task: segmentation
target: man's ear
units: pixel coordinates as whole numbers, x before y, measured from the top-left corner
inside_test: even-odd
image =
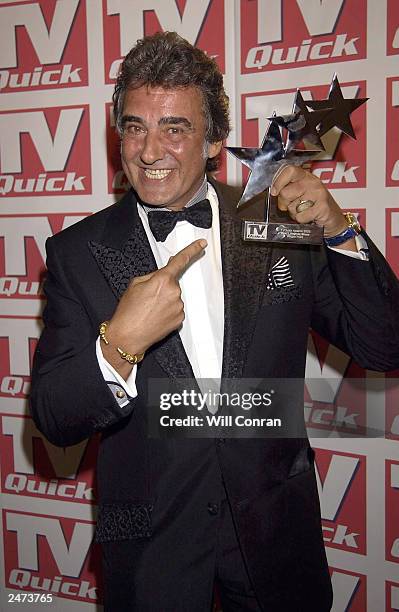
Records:
[[[222,147],[222,141],[217,141],[219,142],[212,143],[208,143],[208,158],[213,158],[217,156],[219,154]]]

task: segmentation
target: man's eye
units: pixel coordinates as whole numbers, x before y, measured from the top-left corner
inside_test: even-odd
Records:
[[[144,130],[141,126],[135,125],[126,125],[124,128],[124,134],[133,135],[139,135],[143,133],[145,131]]]
[[[179,127],[169,127],[167,130],[168,133],[172,135],[182,135],[184,132],[183,128]]]

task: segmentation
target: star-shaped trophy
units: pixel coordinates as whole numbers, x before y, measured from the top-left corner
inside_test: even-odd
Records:
[[[310,160],[322,150],[322,146],[312,150],[292,148],[292,143],[301,140],[316,141],[318,137],[315,127],[312,123],[308,123],[305,116],[297,112],[291,115],[271,117],[269,125],[260,148],[226,147],[228,151],[236,157],[252,171],[238,205],[238,208],[257,195],[268,189],[266,201],[264,221],[257,221],[245,220],[243,226],[243,234],[244,240],[253,240],[271,242],[297,242],[315,244],[321,244],[323,235],[323,229],[315,224],[300,224],[295,221],[284,211],[279,210],[277,204],[278,199],[270,194],[269,188],[276,173],[280,168],[286,165],[301,165]],[[284,144],[281,127],[278,123],[283,123],[289,135],[291,131],[293,135],[290,141],[288,135]],[[301,133],[301,138],[296,138],[295,134]]]
[[[323,239],[323,228],[314,223],[300,224],[293,220],[286,211],[280,211],[277,204],[278,198],[270,195],[270,186],[277,171],[285,165],[300,166],[309,161],[325,149],[320,137],[333,127],[337,127],[343,132],[354,137],[354,133],[350,118],[350,114],[368,99],[344,99],[337,78],[334,74],[327,100],[305,102],[300,91],[296,92],[292,113],[288,115],[279,115],[275,113],[269,119],[269,124],[260,148],[226,147],[227,150],[249,168],[251,172],[237,207],[241,208],[248,201],[267,190],[263,220],[243,220],[243,239],[249,241],[276,242],[289,242],[305,244],[321,244]],[[312,201],[300,202],[302,211],[314,204]],[[308,108],[315,108],[310,112]]]

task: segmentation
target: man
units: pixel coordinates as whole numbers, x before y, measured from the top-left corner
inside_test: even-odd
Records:
[[[337,246],[320,248],[268,246],[242,243],[240,221],[236,216],[237,191],[205,178],[205,170],[213,167],[228,132],[228,106],[221,75],[214,61],[172,32],[142,39],[125,58],[116,86],[114,103],[123,167],[133,188],[120,202],[88,218],[48,240],[47,306],[44,315],[45,327],[36,352],[32,388],[32,411],[36,424],[52,443],[63,446],[74,444],[98,431],[103,432],[98,459],[99,512],[96,536],[103,550],[106,611],[210,611],[215,580],[218,585],[224,611],[243,610],[324,612],[331,608],[331,588],[321,533],[319,508],[313,465],[313,453],[306,438],[244,439],[152,439],[147,434],[148,392],[153,380],[162,378],[303,379],[309,326],[350,354],[364,367],[385,371],[399,366],[397,308],[398,284],[388,265],[364,232],[355,238],[335,201],[318,179],[300,168],[286,167],[274,178],[273,193],[279,196],[279,206],[300,222],[316,221]],[[278,283],[280,266],[289,271],[288,282]],[[305,199],[315,204],[301,213],[296,206]],[[303,410],[303,396],[295,399]]]

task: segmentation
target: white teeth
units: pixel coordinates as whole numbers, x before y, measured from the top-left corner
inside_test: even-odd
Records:
[[[155,180],[161,180],[165,178],[170,174],[172,170],[168,169],[145,169],[144,171],[147,178]]]

